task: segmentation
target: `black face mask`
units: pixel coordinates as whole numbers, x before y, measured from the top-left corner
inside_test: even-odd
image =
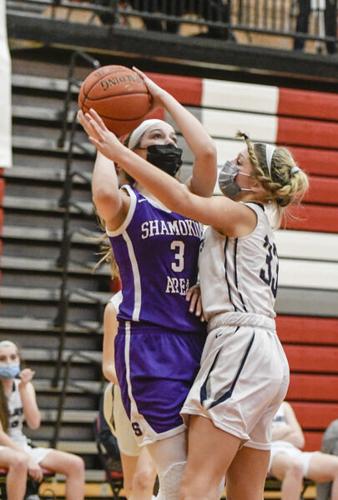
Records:
[[[182,164],[182,156],[183,150],[180,148],[178,148],[172,144],[165,145],[152,145],[147,147],[147,161],[159,168],[163,171],[170,175],[174,177]]]

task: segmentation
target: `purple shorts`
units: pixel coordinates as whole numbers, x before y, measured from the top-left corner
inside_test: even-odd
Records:
[[[116,370],[121,390],[122,400],[139,445],[148,444],[157,440],[169,437],[183,431],[185,426],[180,415],[180,411],[199,369],[201,355],[205,340],[205,331],[201,323],[201,332],[181,333],[174,330],[167,330],[153,325],[147,326],[137,324],[130,322],[120,322],[119,330],[115,340],[115,360]]]

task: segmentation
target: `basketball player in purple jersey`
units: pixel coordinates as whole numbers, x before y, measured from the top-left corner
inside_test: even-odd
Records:
[[[233,500],[261,500],[264,495],[264,484],[269,462],[272,419],[286,393],[289,380],[289,369],[285,354],[276,333],[274,304],[277,291],[278,271],[278,258],[273,229],[278,227],[285,207],[301,199],[308,187],[307,176],[296,164],[290,152],[285,148],[262,143],[253,143],[243,134],[246,146],[233,160],[226,162],[219,175],[219,186],[224,196],[203,198],[186,190],[178,183],[124,147],[106,127],[94,110],[81,119],[91,141],[103,154],[115,161],[169,207],[208,225],[201,248],[199,263],[203,312],[208,322],[208,335],[201,359],[201,367],[181,412],[189,421],[189,436],[188,459],[181,486],[180,500],[215,500],[218,496],[218,488],[223,475],[227,474],[227,496]]]
[[[197,282],[197,264],[202,232],[201,224],[167,209],[139,185],[118,187],[114,164],[99,152],[94,168],[92,182],[93,200],[99,215],[104,221],[121,277],[123,298],[119,308],[119,329],[115,342],[115,364],[124,406],[139,444],[147,445],[157,468],[160,484],[159,500],[177,500],[180,481],[186,459],[186,447],[185,426],[180,415],[181,408],[199,368],[200,358],[205,339],[205,330],[199,318],[189,311],[188,289]],[[155,105],[163,106],[176,122],[194,156],[192,175],[184,188],[203,197],[212,195],[217,175],[215,146],[199,122],[170,95],[148,79],[147,84]],[[177,147],[177,138],[172,126],[161,120],[147,120],[137,127],[129,136],[126,143],[129,149],[170,175],[175,176],[181,164],[182,150]],[[84,115],[79,111],[79,121],[85,125]]]

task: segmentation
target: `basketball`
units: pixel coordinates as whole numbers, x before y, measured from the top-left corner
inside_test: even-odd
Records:
[[[149,112],[151,105],[151,97],[145,84],[140,76],[135,72],[127,67],[115,65],[110,65],[101,67],[89,74],[83,82],[81,86],[78,98],[78,104],[82,111],[87,112],[91,107],[98,113],[105,123],[109,130],[113,131],[116,135],[120,136],[129,132],[135,128],[139,123],[143,121],[145,115]]]

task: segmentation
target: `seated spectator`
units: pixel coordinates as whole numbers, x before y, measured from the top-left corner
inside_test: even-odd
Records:
[[[302,489],[303,481],[304,477],[320,483],[320,482],[333,481],[331,500],[338,500],[338,458],[318,451],[314,452],[304,452],[299,449],[304,447],[304,436],[291,405],[284,401],[275,416],[272,431],[272,441],[271,454],[269,468],[269,473],[282,481],[281,500],[299,500]]]
[[[10,500],[22,500],[23,496],[22,492],[21,479],[13,484],[11,475],[21,463],[22,475],[26,479],[28,469],[28,474],[37,481],[41,481],[43,477],[42,467],[56,473],[60,473],[66,476],[66,500],[83,500],[85,479],[84,474],[84,464],[82,459],[75,455],[50,448],[32,447],[23,432],[23,421],[25,420],[30,429],[37,429],[40,425],[40,413],[37,405],[35,392],[32,382],[34,372],[28,368],[21,370],[19,353],[16,344],[8,340],[0,341],[0,416],[1,420],[0,437],[0,446],[6,446],[12,450],[8,457],[13,456],[12,466],[9,462],[10,468],[9,488],[13,487],[15,491],[14,496],[9,496]]]

